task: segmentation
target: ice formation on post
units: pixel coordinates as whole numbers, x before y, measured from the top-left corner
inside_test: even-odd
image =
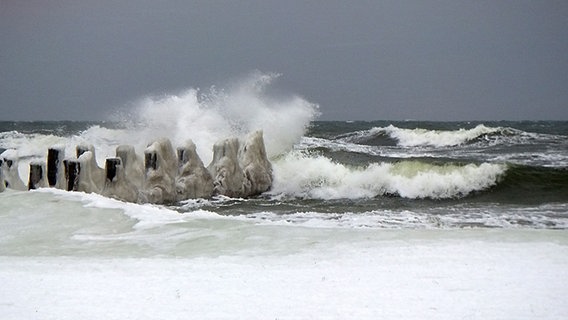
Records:
[[[1,161],[2,159],[3,183],[5,188],[9,188],[22,191],[27,189],[24,183],[21,179],[19,175],[18,164],[19,158],[16,150],[12,149],[4,151],[0,156]]]
[[[65,148],[62,146],[54,146],[48,149],[47,162],[47,171],[48,187],[54,187],[60,189],[67,189],[65,174],[65,168],[64,164],[65,154]]]
[[[175,181],[177,170],[177,165],[176,156],[170,140],[163,138],[154,142],[144,151],[145,157],[145,179],[144,190],[142,191],[143,201],[153,203],[170,203],[174,202],[176,198],[175,185]]]
[[[103,189],[105,178],[105,171],[103,168],[99,167],[96,161],[96,157],[94,145],[78,145],[76,148],[76,153],[77,159],[81,160],[83,163],[82,167],[88,167],[88,174],[93,183],[92,190],[98,189],[99,191]],[[90,151],[91,155],[85,155]]]
[[[68,191],[80,191],[88,193],[100,193],[102,189],[102,183],[100,183],[99,172],[99,168],[94,160],[94,154],[90,151],[84,151],[78,159],[68,159],[64,160],[65,170],[65,175],[67,184],[65,189]]]
[[[230,138],[215,143],[213,150],[214,153],[212,161],[208,168],[213,177],[214,183],[214,193],[230,197],[244,197],[250,189],[250,183],[246,178],[238,162],[238,156],[239,142],[237,138]]]
[[[0,192],[3,192],[5,189],[6,188],[5,183],[3,171],[3,161],[0,157]]]
[[[66,182],[63,189],[67,191],[78,191],[78,185],[80,170],[80,163],[75,159],[63,159],[65,178]]]
[[[272,185],[272,167],[267,157],[263,137],[263,132],[259,130],[254,132],[249,135],[239,151],[239,162],[246,178],[250,183],[250,190],[248,190],[246,197],[260,194],[269,190]]]
[[[35,161],[30,163],[30,167],[28,183],[28,190],[48,187],[47,174],[46,167],[45,163],[39,161]]]
[[[143,162],[140,157],[136,154],[134,146],[128,145],[121,145],[116,148],[116,157],[120,158],[122,167],[127,180],[134,185],[138,189],[142,188],[144,181],[144,166]]]
[[[119,156],[114,158],[107,158],[105,166],[105,184],[102,193],[103,195],[128,202],[136,202],[138,199],[138,189],[132,182],[127,179],[125,169],[121,158]]]
[[[188,140],[183,147],[177,147],[178,163],[178,176],[176,180],[176,195],[178,201],[189,199],[202,198],[207,198],[212,196],[214,188],[213,179],[210,173],[204,165],[196,151],[196,147],[192,140]]]

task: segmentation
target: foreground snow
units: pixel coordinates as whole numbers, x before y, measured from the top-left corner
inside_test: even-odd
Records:
[[[64,257],[0,257],[0,313],[3,319],[240,319],[563,319],[568,313],[566,298],[568,291],[568,243],[564,232],[531,232],[514,240],[498,232],[471,237],[463,230],[458,236],[439,238],[439,232],[406,240],[399,238],[354,243],[342,242],[327,246],[317,245],[298,252],[250,255],[173,258]]]

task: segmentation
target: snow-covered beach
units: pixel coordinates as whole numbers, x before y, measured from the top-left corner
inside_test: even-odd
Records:
[[[100,256],[69,256],[1,257],[0,262],[0,312],[4,319],[215,319],[346,319],[562,319],[568,312],[565,297],[568,291],[568,238],[563,231],[537,230],[386,230],[357,230],[335,237],[330,230],[316,230],[320,235],[296,248],[288,248],[280,252],[259,252],[244,250],[216,257],[214,250],[194,257],[153,257],[149,258]],[[278,227],[295,229],[296,241],[312,231],[294,227]],[[275,229],[271,241],[286,241]]]

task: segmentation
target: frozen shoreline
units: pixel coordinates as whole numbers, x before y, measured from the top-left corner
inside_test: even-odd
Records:
[[[146,319],[204,318],[259,319],[346,319],[560,319],[568,313],[565,297],[568,293],[568,243],[565,231],[520,232],[507,230],[495,232],[462,232],[441,232],[431,239],[417,237],[375,240],[351,243],[344,241],[332,243],[327,247],[317,246],[289,254],[248,255],[242,252],[232,256],[180,258],[139,258],[31,256],[27,257],[3,256],[0,260],[0,313],[4,319]]]

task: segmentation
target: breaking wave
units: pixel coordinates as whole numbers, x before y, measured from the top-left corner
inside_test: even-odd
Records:
[[[480,124],[475,127],[470,129],[461,128],[457,130],[432,130],[421,128],[410,129],[406,128],[401,128],[391,125],[384,127],[376,127],[369,130],[359,131],[342,135],[336,138],[342,141],[366,145],[382,146],[389,145],[397,145],[403,147],[417,147],[421,146],[434,147],[448,147],[461,145],[478,142],[491,144],[510,143],[529,143],[533,141],[557,139],[557,137],[548,135],[525,132],[517,129],[506,127],[493,127]]]
[[[259,129],[263,130],[268,157],[274,157],[292,149],[293,145],[300,141],[310,123],[318,114],[318,106],[296,95],[274,97],[268,93],[268,88],[279,75],[256,72],[231,86],[221,89],[213,86],[205,92],[197,89],[190,89],[177,95],[169,95],[161,97],[147,97],[136,103],[134,107],[119,116],[120,122],[129,122],[128,129],[136,132],[136,139],[147,141],[163,136],[170,138],[174,144],[180,144],[191,138],[195,143],[199,154],[205,162],[210,161],[211,147],[215,142],[230,137],[239,137]]]
[[[293,152],[274,162],[275,181],[271,193],[303,198],[325,199],[358,198],[370,198],[380,196],[397,196],[414,199],[443,199],[464,197],[475,191],[485,190],[497,184],[507,169],[507,165],[486,163],[476,164],[446,164],[440,165],[418,161],[408,160],[392,163],[372,163],[364,167],[355,167],[337,163],[326,157],[317,155],[310,155],[300,152]]]

